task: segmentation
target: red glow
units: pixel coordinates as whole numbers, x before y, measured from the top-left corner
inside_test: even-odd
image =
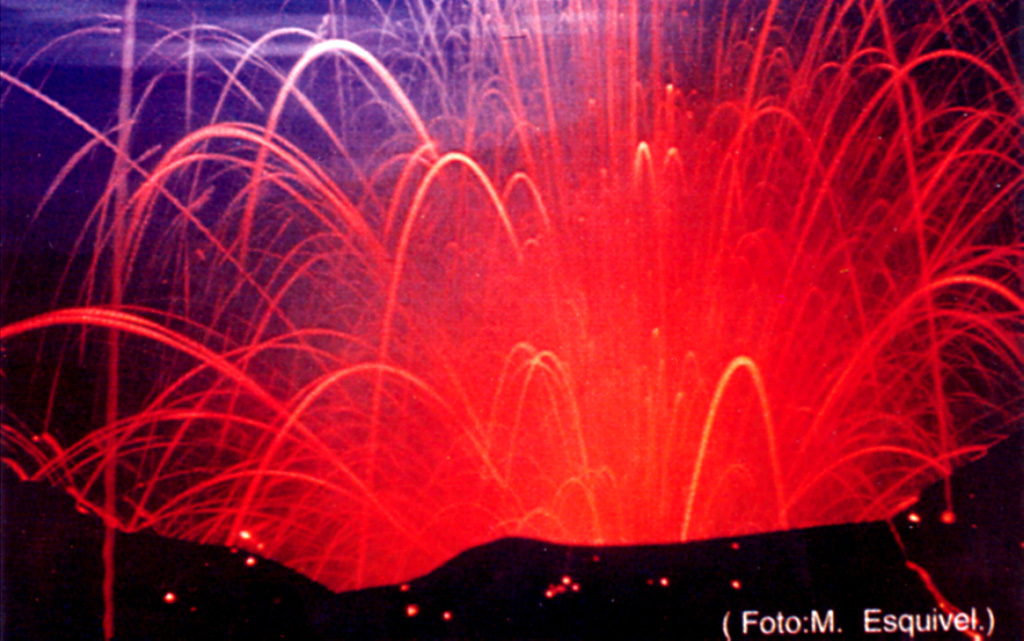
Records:
[[[517,2],[471,17],[473,39],[412,37],[410,47],[464,41],[414,57],[390,38],[319,40],[302,34],[302,58],[278,69],[258,42],[204,80],[220,87],[216,106],[181,101],[187,130],[173,140],[125,149],[14,71],[0,73],[4,89],[77,126],[92,141],[71,159],[56,158],[50,197],[95,149],[121,159],[105,169],[110,185],[77,237],[81,268],[61,276],[57,308],[5,319],[0,335],[10,359],[34,373],[4,393],[4,457],[21,475],[71,486],[84,505],[126,532],[150,528],[168,536],[248,548],[257,532],[260,552],[338,590],[388,584],[420,575],[469,547],[512,534],[578,544],[668,542],[891,517],[926,485],[983,452],[1020,418],[1022,246],[1012,216],[1021,192],[1021,83],[996,8],[947,0],[910,25],[892,3],[804,3],[796,15],[742,0],[721,16],[715,3],[664,2],[651,14],[634,1],[593,16]],[[67,365],[95,366],[94,425],[59,420],[76,393]],[[433,69],[420,75],[390,67],[393,51],[366,49],[383,40]],[[149,105],[139,104],[135,135],[147,134]],[[448,29],[448,21],[410,21],[417,30]],[[579,589],[567,575],[546,596]],[[513,24],[530,38],[505,39]],[[577,25],[565,35],[545,25]]]
[[[172,592],[167,592],[164,596],[164,601],[169,604],[175,603],[177,599],[176,595]]]

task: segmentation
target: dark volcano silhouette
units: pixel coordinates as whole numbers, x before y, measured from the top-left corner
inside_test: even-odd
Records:
[[[337,594],[272,561],[256,558],[252,566],[247,552],[166,539],[146,533],[119,536],[117,549],[116,626],[119,639],[338,639],[391,637],[640,638],[722,639],[724,618],[731,638],[741,638],[745,619],[749,637],[780,636],[780,624],[811,638],[900,638],[900,633],[885,634],[885,614],[919,613],[934,623],[945,599],[985,636],[1018,640],[1024,630],[1024,591],[1022,431],[979,460],[963,467],[952,478],[955,523],[941,520],[946,507],[941,483],[923,492],[919,501],[891,521],[827,527],[684,544],[619,547],[573,547],[521,539],[504,539],[464,552],[430,574],[402,585]],[[101,638],[102,526],[96,517],[78,512],[72,499],[59,490],[40,484],[23,482],[3,470],[3,640]],[[961,632],[917,633],[917,638],[964,638]],[[865,611],[873,628],[883,633],[866,635]]]

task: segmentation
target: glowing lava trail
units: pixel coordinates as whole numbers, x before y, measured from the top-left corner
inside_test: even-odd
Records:
[[[1023,247],[1015,208],[1022,196],[1021,94],[1013,2],[769,1],[383,3],[264,33],[230,32],[210,22],[160,28],[139,12],[128,113],[98,107],[47,83],[55,55],[108,42],[122,21],[103,16],[7,65],[0,77],[5,122],[28,112],[78,146],[41,148],[44,181],[27,206],[5,186],[3,262],[3,457],[21,476],[58,483],[117,528],[258,550],[337,590],[396,582],[424,573],[466,548],[509,535],[588,544],[667,542],[888,517],[959,463],[982,454],[1021,420]],[[17,144],[32,149],[55,134],[25,127]],[[59,271],[47,267],[45,244],[64,250]]]

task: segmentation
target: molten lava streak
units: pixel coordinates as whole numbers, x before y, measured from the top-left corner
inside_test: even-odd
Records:
[[[959,463],[982,454],[1021,419],[1022,242],[1014,211],[1022,196],[1021,93],[1011,2],[731,2],[482,2],[450,7],[373,9],[374,28],[350,28],[344,14],[326,16],[319,30],[281,29],[251,40],[207,23],[140,36],[138,66],[129,143],[46,92],[34,57],[1,73],[5,109],[22,100],[88,137],[68,158],[59,158],[23,240],[72,223],[78,234],[66,269],[47,282],[47,308],[17,301],[32,270],[31,252],[4,243],[4,462],[23,476],[58,483],[116,527],[256,550],[338,590],[397,582],[423,573],[469,547],[512,534],[580,544],[667,542],[888,517]],[[84,174],[99,186],[83,210],[63,214],[54,203]],[[185,129],[170,139],[154,126],[172,109]],[[115,19],[64,36],[73,43],[118,26]]]

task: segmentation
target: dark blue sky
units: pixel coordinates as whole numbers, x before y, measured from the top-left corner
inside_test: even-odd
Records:
[[[332,4],[330,0],[213,0],[197,1],[141,0],[139,8],[139,21],[163,28],[183,28],[194,23],[215,24],[251,39],[279,26],[300,27],[314,30],[322,23]],[[73,2],[58,0],[3,0],[0,4],[0,63],[6,71],[21,64],[29,57],[61,36],[80,28],[111,23],[124,9],[124,0],[84,0]],[[75,43],[74,60],[68,60],[68,50],[55,47],[42,60],[86,66],[118,65],[116,56],[112,57],[103,37],[93,36]],[[335,7],[344,5],[349,18],[369,15],[373,2],[334,0]],[[146,30],[141,29],[140,36],[146,37]],[[115,41],[116,35],[111,33],[110,39]],[[145,48],[145,40],[138,43]],[[150,36],[158,32],[150,30]]]

